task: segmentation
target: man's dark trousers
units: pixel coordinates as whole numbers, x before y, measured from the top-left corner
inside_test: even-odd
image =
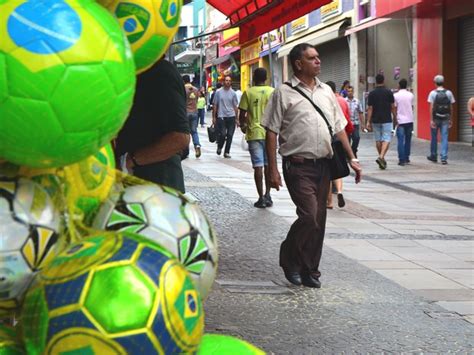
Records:
[[[329,188],[329,165],[327,159],[319,159],[313,162],[307,161],[301,164],[292,163],[285,157],[283,163],[283,173],[286,185],[297,210],[298,219],[293,223],[280,249],[280,266],[285,270],[302,274],[309,273],[316,277],[320,276],[319,267],[322,251],[326,221],[326,204]]]
[[[235,129],[236,122],[235,120],[235,116],[229,117],[218,118],[217,122],[217,126],[218,140],[217,138],[218,149],[222,149],[225,141],[225,146],[224,153],[229,154]]]

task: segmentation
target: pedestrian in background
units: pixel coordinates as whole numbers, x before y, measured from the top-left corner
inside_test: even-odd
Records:
[[[235,91],[231,88],[232,80],[230,76],[226,76],[224,79],[224,86],[220,89],[216,91],[213,102],[213,123],[218,131],[217,146],[216,154],[220,155],[225,142],[224,158],[231,158],[230,153],[231,145],[237,122],[236,119],[238,112],[238,100]]]
[[[350,85],[350,84],[349,80],[345,80],[342,85],[340,90],[339,93],[343,98],[346,98],[348,95],[348,89]]]
[[[189,75],[183,75],[183,79],[186,93],[186,103],[187,115],[189,122],[191,135],[195,151],[195,157],[198,158],[201,156],[201,147],[199,137],[197,130],[198,124],[198,111],[197,104],[200,93],[197,88],[190,83],[190,79]],[[184,158],[188,156],[188,152],[184,153]]]
[[[350,120],[351,120],[353,127],[353,131],[349,136],[349,140],[351,143],[351,147],[354,154],[357,159],[358,148],[360,140],[360,128],[365,129],[365,125],[363,112],[360,101],[354,97],[354,88],[350,85],[347,90],[347,97],[346,99],[349,105]]]
[[[397,131],[396,129],[398,156],[399,160],[398,165],[403,166],[410,163],[411,143],[413,128],[414,117],[413,113],[414,97],[413,93],[407,90],[407,80],[402,78],[399,82],[399,91],[394,94],[395,105],[397,110]]]
[[[472,137],[472,145],[474,148],[474,97],[472,97],[468,100],[467,107],[468,112],[470,115],[471,119]]]
[[[348,124],[345,127],[346,134],[349,136],[353,132],[354,128],[350,119],[350,110],[349,106],[347,102],[340,94],[336,92],[336,86],[333,81],[329,81],[325,83],[329,86],[336,96],[336,98],[341,109]],[[339,208],[343,208],[345,205],[345,200],[342,193],[343,185],[343,179],[339,178],[331,181],[330,186],[330,190],[328,194],[327,205],[328,210],[333,208],[332,199],[332,193],[331,184],[333,184],[337,195],[338,205]]]
[[[265,108],[274,89],[266,84],[267,78],[267,71],[263,68],[256,68],[253,73],[254,86],[246,90],[242,96],[239,107],[240,110],[239,117],[240,126],[245,133],[245,138],[247,141],[253,169],[254,169],[254,179],[258,195],[258,201],[254,203],[255,207],[260,208],[271,207],[273,204],[270,193],[271,185],[270,187],[267,155],[265,149],[265,130],[261,125],[261,120]],[[263,179],[265,176],[265,194],[263,190]]]
[[[452,107],[455,102],[455,99],[451,91],[444,88],[444,77],[441,75],[437,75],[433,78],[437,89],[431,91],[428,97],[428,101],[430,105],[431,118],[430,122],[431,130],[431,136],[430,155],[426,157],[429,160],[436,163],[438,158],[438,131],[440,132],[441,138],[441,155],[440,153],[441,163],[444,165],[448,164],[448,140],[449,130],[452,126]]]
[[[396,123],[396,110],[394,102],[394,96],[392,92],[384,86],[384,76],[381,74],[377,74],[376,79],[376,88],[370,92],[368,98],[367,127],[368,130],[373,130],[378,154],[376,161],[380,169],[384,170],[387,166],[385,156],[389,148],[392,135],[392,130]]]
[[[201,127],[204,127],[205,125],[205,114],[206,102],[205,93],[201,92],[200,91],[200,96],[198,99],[197,105],[198,111],[198,117]]]
[[[321,287],[319,266],[322,253],[327,213],[326,202],[329,189],[330,174],[329,159],[333,154],[331,146],[332,137],[324,119],[312,104],[319,106],[336,136],[340,139],[350,160],[350,165],[356,173],[356,183],[360,181],[362,171],[358,161],[354,156],[343,127],[347,124],[334,94],[331,89],[317,78],[321,63],[316,47],[304,42],[295,46],[290,52],[289,57],[294,74],[289,82],[275,90],[264,113],[262,124],[266,129],[266,149],[268,157],[271,187],[279,190],[282,183],[276,160],[277,136],[279,141],[279,152],[283,158],[283,175],[292,200],[296,206],[298,218],[292,225],[288,234],[280,249],[280,264],[288,281],[293,284],[317,288]]]

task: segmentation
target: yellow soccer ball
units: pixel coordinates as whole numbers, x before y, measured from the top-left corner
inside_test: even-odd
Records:
[[[179,27],[181,10],[183,4],[182,0],[99,0],[100,4],[109,9],[117,18],[131,46],[133,52],[137,71],[139,73],[144,71],[155,63],[164,54],[171,43]]]
[[[95,211],[99,206],[107,197],[112,188],[115,181],[115,163],[113,151],[110,144],[101,149],[95,154],[75,164],[64,167],[63,172],[63,177],[66,184],[66,196],[68,201],[81,210],[86,216]]]

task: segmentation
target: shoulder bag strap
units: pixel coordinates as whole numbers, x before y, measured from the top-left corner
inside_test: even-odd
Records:
[[[331,127],[322,110],[305,94],[302,90],[297,87],[292,86],[289,82],[287,82],[283,83],[299,93],[305,98],[309,101],[316,110],[322,117],[327,125],[329,132],[331,137],[333,137],[333,132]]]

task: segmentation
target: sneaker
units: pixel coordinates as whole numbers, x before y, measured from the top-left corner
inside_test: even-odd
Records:
[[[441,160],[442,165],[447,165],[448,164],[447,160]]]
[[[271,207],[273,206],[273,202],[271,197],[270,194],[265,194],[264,197],[265,202],[266,206],[267,207]]]
[[[217,148],[216,154],[219,155],[221,155],[222,149],[223,148]]]
[[[386,169],[387,165],[387,163],[385,159],[383,158],[382,157],[381,161],[382,159],[383,169]]]
[[[428,160],[433,162],[436,163],[437,163],[437,157],[435,156],[429,155],[431,156],[427,156],[427,158]]]
[[[195,149],[195,157],[198,158],[201,156],[201,148],[200,146],[196,146]]]
[[[399,161],[398,164],[400,166],[404,166],[407,164],[405,162],[401,161]]]
[[[337,195],[338,205],[339,208],[343,208],[345,205],[345,201],[342,193],[338,193]]]
[[[379,158],[376,159],[376,162],[381,170],[384,170],[386,167],[386,161],[384,164],[384,159],[383,159],[379,157]]]
[[[254,203],[254,207],[259,208],[263,208],[267,207],[265,200],[265,198],[264,197],[260,197],[257,202]]]
[[[228,153],[224,153],[224,158],[231,158],[230,154]]]

